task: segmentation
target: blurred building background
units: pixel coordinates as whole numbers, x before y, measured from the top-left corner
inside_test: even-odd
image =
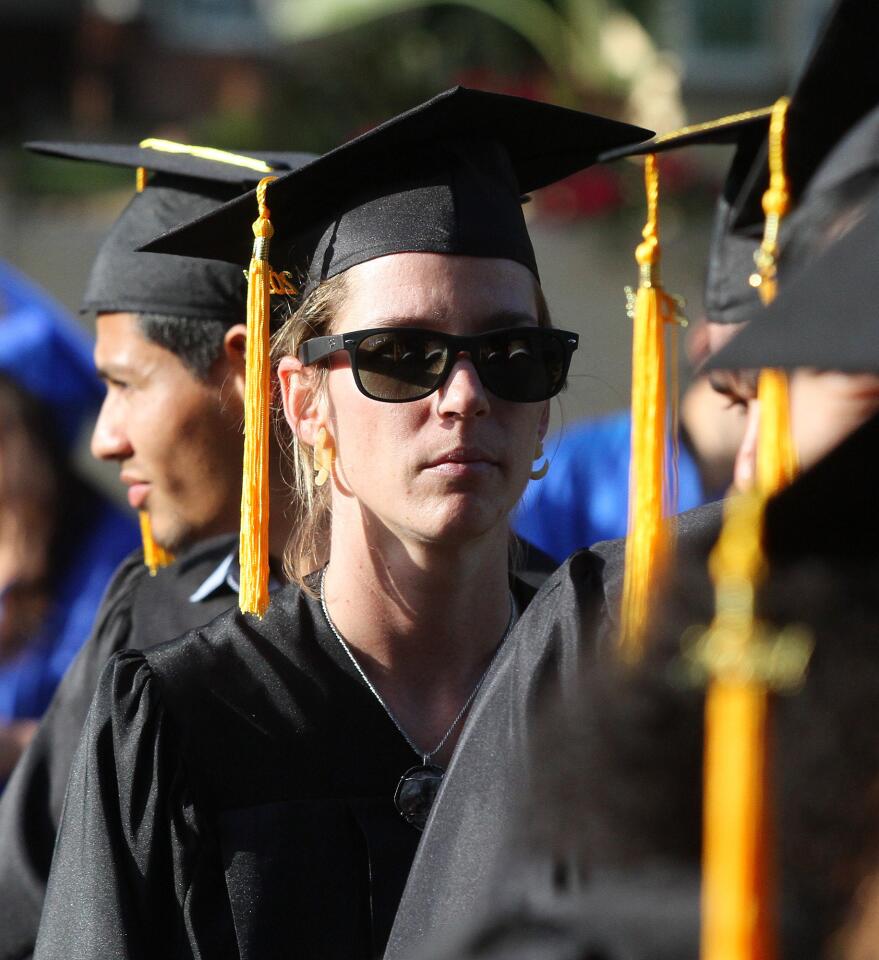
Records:
[[[471,0],[1,0],[0,5],[0,68],[4,103],[0,121],[0,253],[75,311],[92,257],[104,232],[134,188],[129,173],[26,156],[18,144],[33,138],[129,141],[155,136],[243,151],[261,148],[323,150],[455,83],[542,98],[636,122],[663,132],[682,124],[769,103],[790,85],[830,0]],[[586,172],[542,193],[528,208],[547,295],[556,323],[581,333],[570,386],[554,416],[565,420],[626,405],[630,335],[622,286],[637,279],[633,256],[644,214],[640,166],[624,164]],[[712,199],[728,155],[722,148],[664,160],[663,236],[666,285],[688,299],[690,316],[697,316]]]

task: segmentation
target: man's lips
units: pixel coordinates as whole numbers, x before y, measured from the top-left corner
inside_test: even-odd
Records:
[[[151,484],[145,480],[122,473],[119,478],[123,484],[128,487],[127,498],[130,506],[135,510],[143,509],[147,498],[151,488]]]

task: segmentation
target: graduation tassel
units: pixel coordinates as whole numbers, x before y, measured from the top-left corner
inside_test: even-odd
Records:
[[[758,489],[769,496],[788,485],[795,477],[797,470],[797,458],[791,430],[788,378],[783,370],[767,369],[760,372],[757,395],[760,406],[760,420],[757,447],[756,470]]]
[[[149,513],[142,509],[139,513],[140,528],[144,555],[144,563],[148,568],[151,576],[155,576],[159,568],[164,567],[173,562],[174,556],[156,543],[153,537]]]
[[[703,819],[702,960],[769,960],[773,953],[766,943],[765,907],[765,870],[760,870],[760,847],[765,841],[765,752],[767,709],[767,688],[748,675],[749,646],[753,635],[754,589],[765,568],[760,544],[762,499],[753,493],[728,500],[723,530],[709,562],[715,586],[716,614],[708,635],[714,638],[716,662],[708,665],[713,675],[707,691],[705,707],[704,802]]]
[[[791,431],[788,378],[783,370],[763,369],[759,375],[757,396],[760,404],[760,423],[757,458],[757,481],[760,491],[769,495],[790,484],[797,471],[797,459]],[[757,272],[750,280],[756,286],[764,304],[772,303],[777,291],[777,267],[779,226],[790,205],[789,189],[784,166],[786,117],[790,99],[783,97],[773,106],[769,130],[769,157],[770,183],[762,198],[765,221],[764,236],[756,256]]]
[[[726,504],[724,525],[708,564],[715,586],[716,615],[709,629],[699,636],[689,655],[709,677],[705,706],[701,960],[771,960],[776,954],[776,923],[774,883],[774,841],[769,774],[769,697],[772,690],[795,689],[802,683],[812,646],[810,638],[795,627],[772,634],[755,619],[755,595],[766,569],[762,540],[765,497],[754,492],[731,497]]]
[[[770,815],[772,794],[768,774],[769,685],[783,682],[760,670],[760,638],[754,615],[755,591],[766,570],[761,541],[766,498],[790,483],[797,469],[791,430],[787,374],[780,370],[761,370],[757,389],[760,406],[756,493],[730,500],[721,536],[710,560],[716,593],[716,614],[712,629],[719,656],[706,700],[703,868],[703,917],[702,960],[772,960],[777,951],[774,917],[774,835]],[[763,239],[755,257],[757,272],[751,279],[765,305],[776,296],[779,224],[789,209],[790,195],[784,167],[785,133],[788,98],[782,98],[773,106],[769,130],[769,185],[762,198],[765,221]],[[786,642],[782,637],[775,642],[775,649]]]
[[[645,157],[645,180],[648,208],[647,221],[642,233],[643,240],[636,249],[636,260],[639,266],[639,284],[632,309],[633,329],[631,425],[631,454],[629,492],[629,520],[626,547],[620,635],[621,653],[626,661],[633,662],[640,656],[651,596],[665,569],[670,548],[668,526],[664,516],[667,499],[666,383],[665,324],[678,322],[676,301],[661,288],[659,276],[658,169],[655,154]]]
[[[269,421],[270,366],[269,355],[270,299],[271,270],[268,261],[269,246],[273,231],[266,199],[266,188],[276,177],[262,178],[257,188],[258,218],[253,224],[254,246],[248,274],[246,363],[245,370],[245,433],[239,556],[241,571],[239,602],[240,610],[262,617],[268,606],[269,548]]]

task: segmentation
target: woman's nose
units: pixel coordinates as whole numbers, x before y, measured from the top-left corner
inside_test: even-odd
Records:
[[[488,395],[471,360],[468,355],[463,354],[454,364],[445,383],[439,390],[438,412],[444,416],[457,416],[466,417],[486,415],[489,411],[490,407]]]

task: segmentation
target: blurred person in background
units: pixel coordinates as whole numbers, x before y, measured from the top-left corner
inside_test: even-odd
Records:
[[[40,727],[17,768],[0,803],[0,959],[17,960],[33,951],[70,765],[101,670],[114,651],[151,645],[209,621],[238,601],[237,535],[240,512],[245,345],[245,282],[241,270],[228,264],[134,252],[136,247],[187,218],[207,212],[244,190],[269,169],[286,170],[311,158],[308,154],[280,154],[254,158],[157,141],[157,148],[136,145],[42,144],[37,149],[52,155],[145,170],[138,178],[140,187],[101,245],[83,297],[84,310],[98,314],[94,359],[86,350],[81,359],[99,403],[101,392],[94,365],[107,386],[90,445],[94,456],[118,464],[133,508],[148,510],[154,537],[161,546],[176,552],[177,560],[151,575],[138,548],[117,569],[96,617],[97,600],[78,626],[77,644],[90,637],[61,684]],[[275,505],[271,549],[280,556],[287,532],[280,528],[287,491],[275,478],[272,493],[282,492]],[[108,578],[121,556],[94,558]],[[52,361],[50,384],[64,377],[65,365]],[[134,546],[129,536],[122,554]]]
[[[841,139],[809,183],[797,207],[784,222],[778,268],[781,285],[795,285],[808,269],[860,222],[879,193],[879,106],[875,106]],[[857,356],[846,369],[800,367],[792,372],[789,386],[791,429],[800,464],[805,469],[819,460],[879,408],[879,378],[871,372],[857,372]],[[748,412],[745,439],[737,456],[735,470],[736,486],[748,490],[754,482],[760,418],[756,370],[721,368],[712,363],[711,383]],[[729,343],[728,350],[746,349],[752,335],[746,329]],[[845,321],[828,315],[827,337],[839,337],[836,327]]]
[[[681,960],[699,956],[703,825],[705,677],[696,673],[692,648],[682,646],[681,637],[694,623],[709,624],[713,611],[703,587],[704,571],[679,567],[657,612],[643,659],[635,668],[593,651],[585,656],[579,685],[568,702],[551,704],[535,738],[533,776],[520,797],[520,819],[503,868],[518,875],[519,895],[496,896],[490,913],[471,930],[421,953],[427,960],[572,960]],[[802,688],[771,697],[771,713],[769,859],[775,861],[777,886],[764,888],[764,905],[778,934],[778,956],[784,960],[868,960],[875,957],[879,866],[879,814],[875,801],[879,775],[878,724],[873,706],[879,691],[879,662],[874,644],[879,621],[876,599],[877,565],[873,558],[805,555],[777,570],[760,590],[759,610],[763,626],[779,631],[795,623],[814,645]],[[770,522],[802,525],[814,520],[814,501],[804,500]],[[836,486],[839,476],[821,492],[838,503],[847,491]],[[857,517],[831,505],[829,513],[846,525]]]
[[[92,366],[90,339],[45,295],[6,265],[0,262],[0,724],[0,784],[5,781],[33,733],[65,671],[87,637],[105,589],[118,563],[138,543],[134,520],[79,476],[72,462],[75,442],[102,400],[102,388]]]
[[[631,432],[631,411],[623,411],[564,427],[544,443],[551,466],[546,476],[529,484],[515,515],[515,531],[560,562],[576,550],[603,541],[624,537],[627,531]],[[683,512],[723,497],[732,480],[734,463],[745,431],[745,415],[736,405],[713,389],[706,375],[697,375],[680,397],[680,430],[677,466],[677,502],[671,512]],[[687,339],[687,356],[691,370],[697,370],[708,353],[707,324],[702,320],[691,329]]]

